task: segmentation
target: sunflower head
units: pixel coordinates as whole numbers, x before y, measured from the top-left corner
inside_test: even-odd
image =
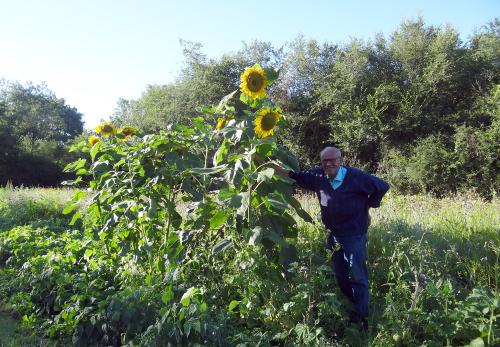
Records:
[[[96,127],[95,130],[97,133],[102,135],[105,136],[113,135],[117,133],[116,129],[112,124],[108,122],[104,122]]]
[[[215,130],[220,130],[224,128],[225,127],[227,123],[227,119],[223,117],[222,117],[218,118],[218,120],[215,128],[217,129]]]
[[[276,125],[280,119],[282,115],[279,111],[275,109],[271,109],[270,107],[265,107],[257,112],[257,115],[254,121],[254,127],[256,135],[260,138],[264,138],[269,136],[273,134]]]
[[[126,137],[132,136],[136,134],[138,130],[132,127],[126,127],[118,130],[119,135],[120,134],[122,134]]]
[[[252,100],[261,98],[266,95],[265,89],[267,85],[266,75],[264,70],[257,64],[252,67],[246,68],[242,75],[240,77],[241,82],[240,87],[242,92],[248,96]]]
[[[99,137],[97,136],[90,136],[88,139],[89,146],[92,147],[98,142],[101,141]]]

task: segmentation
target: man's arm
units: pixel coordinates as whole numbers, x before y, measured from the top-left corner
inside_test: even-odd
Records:
[[[274,169],[276,173],[282,176],[293,179],[296,183],[296,184],[302,188],[315,191],[315,175],[308,171],[295,172],[290,170],[285,169],[274,163],[269,162],[267,163],[260,157],[258,155],[254,155],[254,160],[260,165],[266,165],[266,166]]]
[[[380,207],[381,201],[383,197],[389,189],[390,187],[388,183],[381,179],[377,177],[370,175],[369,175],[371,179],[372,189],[372,191],[369,196],[368,202],[368,206],[371,208],[375,208]]]

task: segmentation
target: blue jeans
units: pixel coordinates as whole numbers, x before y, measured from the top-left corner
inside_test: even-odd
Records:
[[[368,318],[368,304],[369,300],[368,283],[368,274],[366,262],[366,250],[367,234],[348,236],[334,236],[331,232],[328,239],[328,245],[333,251],[332,259],[334,264],[334,269],[338,284],[342,292],[353,304],[354,308],[362,318]]]

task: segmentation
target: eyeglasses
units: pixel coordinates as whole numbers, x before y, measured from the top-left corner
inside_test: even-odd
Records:
[[[342,157],[337,157],[335,158],[330,158],[322,159],[321,161],[322,163],[326,163],[331,162],[336,163],[340,162],[341,158]]]

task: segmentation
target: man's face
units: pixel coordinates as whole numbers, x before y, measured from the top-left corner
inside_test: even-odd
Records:
[[[336,175],[340,167],[342,159],[338,152],[334,150],[328,150],[323,153],[321,160],[322,167],[325,172],[329,178],[334,178]]]

